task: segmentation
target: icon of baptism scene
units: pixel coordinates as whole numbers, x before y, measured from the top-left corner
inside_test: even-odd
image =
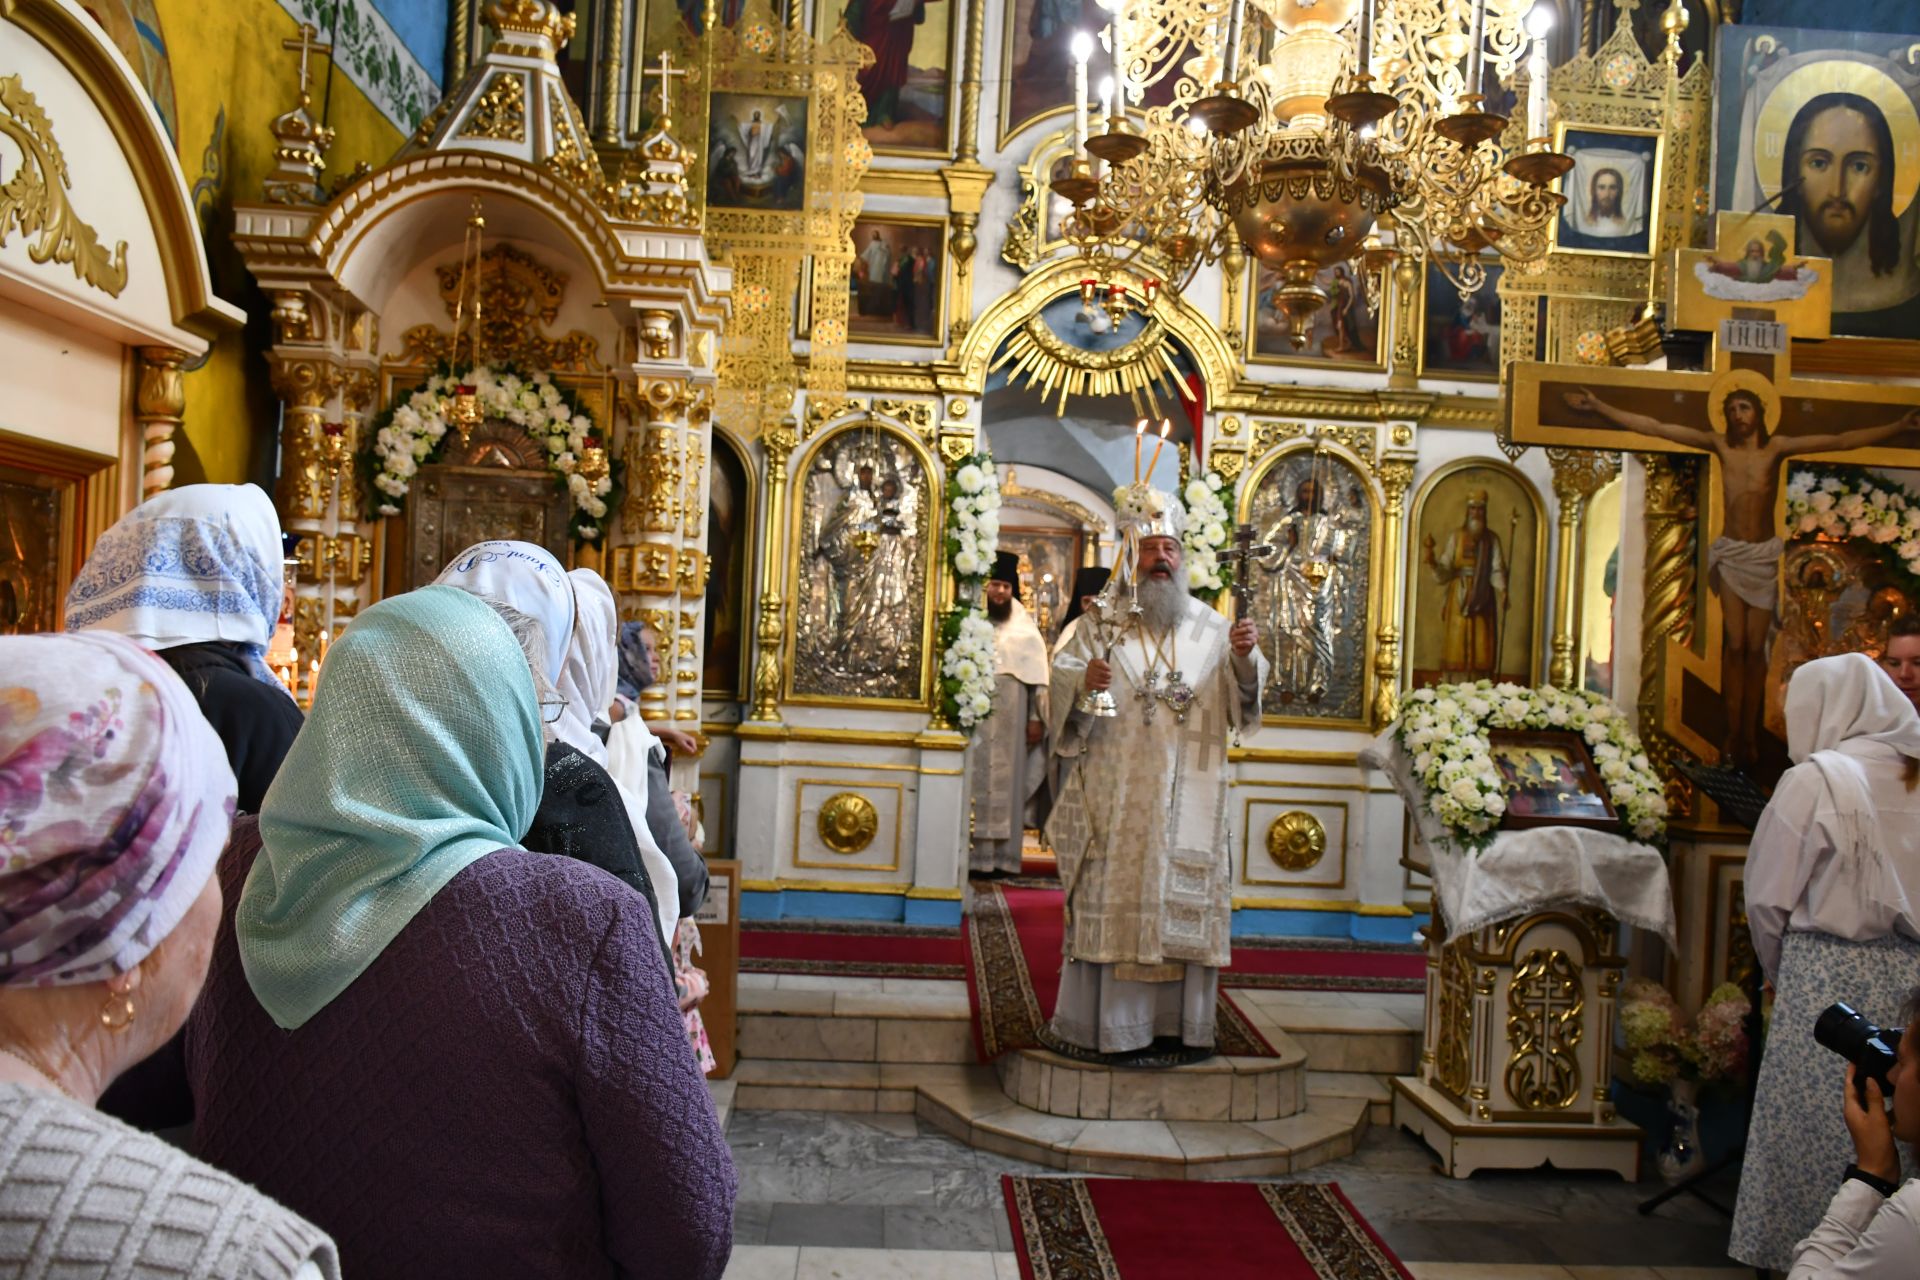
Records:
[[[1804,0],[354,0],[225,0],[211,24],[172,0],[0,0],[0,287],[9,411],[0,431],[0,1244],[20,1277],[200,1276],[959,1280],[1816,1280],[1920,1271],[1920,9]]]

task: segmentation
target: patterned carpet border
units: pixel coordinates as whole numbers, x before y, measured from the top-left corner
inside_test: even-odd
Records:
[[[1003,1174],[1003,1194],[1012,1227],[1023,1280],[1179,1280],[1202,1273],[1221,1280],[1258,1276],[1265,1280],[1411,1280],[1410,1275],[1334,1183],[1156,1183],[1149,1181]],[[1153,1200],[1159,1187],[1177,1188],[1189,1211],[1179,1224],[1164,1223],[1164,1230],[1188,1232],[1195,1241],[1224,1245],[1223,1258],[1202,1260],[1190,1253],[1171,1266],[1158,1239],[1143,1249],[1140,1219],[1153,1216],[1134,1204],[1110,1236],[1095,1201],[1105,1198],[1110,1212],[1119,1212],[1119,1201]],[[1206,1197],[1213,1213],[1201,1216],[1191,1212],[1193,1197]],[[1296,1257],[1277,1257],[1287,1246],[1271,1230],[1277,1223],[1296,1252]],[[1272,1214],[1271,1223],[1257,1216],[1259,1205]],[[1147,1225],[1149,1236],[1161,1227]]]
[[[820,919],[784,919],[774,920],[741,921],[742,933],[788,933],[861,936],[941,938],[956,938],[961,926],[912,925],[894,922],[860,921],[840,921]]]
[[[773,957],[744,957],[738,965],[741,972],[762,974],[832,976],[851,978],[907,978],[952,981],[964,980],[967,970],[961,965],[845,960],[828,960]]]
[[[982,1061],[991,1062],[1006,1052],[1039,1046],[1039,1033],[1047,1020],[1039,1002],[1011,910],[999,882],[976,882],[973,906],[967,917],[970,993],[973,1001],[977,1039]],[[1216,1042],[1219,1053],[1230,1056],[1273,1057],[1278,1055],[1223,990],[1216,1000]]]

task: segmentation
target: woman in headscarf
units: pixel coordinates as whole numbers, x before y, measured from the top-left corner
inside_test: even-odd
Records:
[[[1903,1000],[1920,979],[1920,715],[1879,666],[1860,653],[1807,662],[1790,678],[1785,705],[1789,752],[1796,765],[1783,776],[1750,841],[1744,892],[1755,954],[1777,994],[1761,1067],[1729,1253],[1751,1265],[1786,1271],[1796,1245],[1819,1221],[1854,1147],[1831,1101],[1845,1077],[1846,1061],[1816,1044],[1811,1033],[1820,1012],[1842,999],[1881,1026],[1898,1026]]]
[[[586,1276],[718,1277],[729,1255],[735,1172],[708,1094],[687,1050],[648,904],[597,867],[515,849],[540,803],[545,743],[534,675],[512,630],[487,603],[464,591],[429,586],[367,608],[333,647],[312,713],[255,825],[242,821],[220,871],[237,902],[218,938],[206,992],[189,1023],[189,1057],[202,1107],[196,1138],[206,1158],[280,1196],[335,1235],[348,1276],[550,1280]]]
[[[0,904],[0,1256],[19,1277],[205,1276],[236,1280],[334,1280],[340,1270],[327,1236],[251,1187],[93,1109],[111,1080],[174,1036],[201,989],[221,912],[221,890],[213,872],[233,821],[235,784],[217,739],[181,680],[158,658],[116,634],[0,638]]]
[[[265,665],[265,651],[281,616],[284,590],[283,545],[277,515],[269,497],[256,486],[200,484],[164,491],[135,508],[102,535],[66,596],[65,628],[116,632],[155,652],[182,677],[223,745],[238,784],[238,808],[255,813],[303,721],[298,707]]]
[[[135,508],[102,535],[67,595],[64,623],[69,631],[115,632],[158,654],[183,680],[221,744],[238,785],[238,810],[255,813],[304,720],[296,703],[265,666],[264,654],[282,611],[284,580],[283,546],[277,515],[269,497],[256,486],[200,484],[164,491]],[[183,1126],[193,1119],[193,1104],[178,1040],[126,1071],[100,1104],[107,1114],[153,1131]]]
[[[687,748],[695,745],[688,734],[652,727],[635,714],[623,716],[610,728],[608,771],[644,805],[644,825],[671,865],[676,879],[680,917],[692,917],[705,900],[708,883],[707,865],[678,810],[670,787],[667,733],[684,742]],[[620,688],[631,689],[630,702],[654,683],[657,659],[650,627],[636,621],[622,626],[619,649]]]
[[[525,649],[541,697],[548,744],[542,800],[523,845],[531,851],[573,857],[605,869],[641,893],[655,909],[664,954],[669,952],[679,915],[673,867],[645,828],[643,802],[622,792],[604,768],[605,748],[591,727],[612,697],[616,611],[611,592],[597,574],[569,575],[546,549],[526,542],[490,541],[472,546],[453,559],[436,583],[461,589],[488,601],[508,622]]]

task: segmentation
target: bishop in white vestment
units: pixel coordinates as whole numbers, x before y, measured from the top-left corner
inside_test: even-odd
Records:
[[[972,837],[970,869],[974,874],[1019,874],[1027,811],[1046,774],[1045,731],[1049,698],[1049,664],[1046,642],[1019,597],[1017,554],[1001,551],[986,590],[987,613],[995,628],[996,675],[993,713],[976,728],[969,750]]]
[[[1259,693],[1267,672],[1251,619],[1232,623],[1189,594],[1179,538],[1180,507],[1157,494],[1162,512],[1142,525],[1136,558],[1141,615],[1131,617],[1127,590],[1117,588],[1106,607],[1079,619],[1054,654],[1050,726],[1063,783],[1048,825],[1066,898],[1065,953],[1051,1035],[1081,1049],[1112,1054],[1153,1048],[1156,1039],[1212,1049],[1219,969],[1229,961],[1232,880],[1228,842],[1226,753],[1230,731],[1259,723]],[[1108,688],[1119,714],[1100,718],[1076,709],[1085,692]]]

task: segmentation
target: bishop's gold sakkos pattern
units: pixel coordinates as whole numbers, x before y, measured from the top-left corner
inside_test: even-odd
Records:
[[[16,227],[27,236],[39,235],[27,250],[33,263],[72,264],[76,278],[117,298],[128,283],[127,243],[121,240],[110,254],[99,241],[98,233],[78,216],[66,198],[70,180],[64,154],[54,136],[52,123],[18,75],[0,76],[0,132],[17,147],[21,160],[0,187],[0,247],[5,244]]]

